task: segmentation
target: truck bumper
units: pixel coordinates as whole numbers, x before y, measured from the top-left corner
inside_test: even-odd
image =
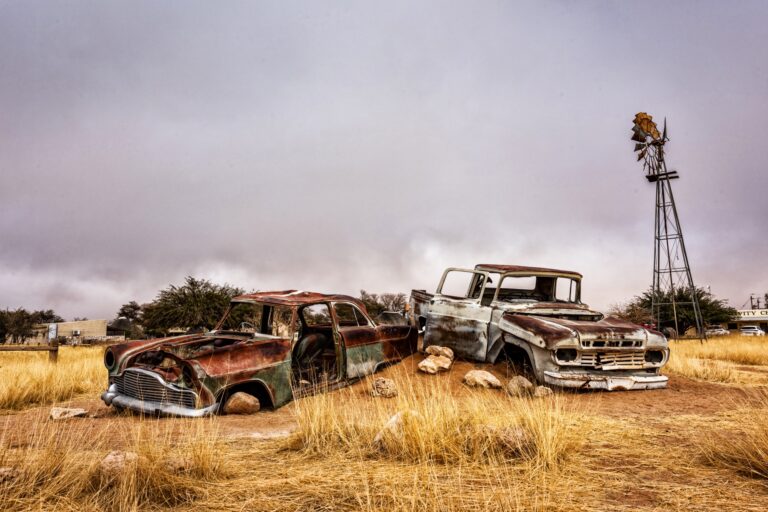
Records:
[[[641,390],[666,388],[669,377],[661,375],[615,375],[568,372],[544,371],[544,379],[547,384],[558,387],[582,389],[625,390]]]
[[[204,408],[194,409],[171,404],[142,400],[127,396],[119,393],[115,384],[113,384],[100,396],[107,406],[111,405],[120,408],[124,408],[148,415],[157,415],[174,416],[196,418],[211,415],[217,411],[218,403],[215,403],[210,406]]]

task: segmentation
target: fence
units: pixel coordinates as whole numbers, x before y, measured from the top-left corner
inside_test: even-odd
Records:
[[[47,351],[49,355],[49,361],[55,364],[58,360],[59,343],[58,339],[53,338],[48,345],[0,345],[0,352],[23,351]]]

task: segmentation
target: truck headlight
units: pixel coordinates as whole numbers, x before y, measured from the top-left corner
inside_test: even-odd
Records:
[[[664,353],[662,351],[652,350],[645,353],[645,361],[649,363],[661,363],[664,357]]]
[[[570,362],[574,361],[577,357],[577,353],[576,349],[557,349],[555,353],[557,360],[564,362]]]

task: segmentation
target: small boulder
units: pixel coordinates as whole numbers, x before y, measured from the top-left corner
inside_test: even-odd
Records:
[[[190,471],[193,467],[193,462],[191,458],[185,457],[178,455],[172,455],[163,461],[165,468],[171,473],[182,473]]]
[[[139,457],[137,453],[133,452],[116,451],[112,451],[103,458],[100,464],[102,473],[106,476],[114,476],[124,471],[129,466],[135,465],[138,461]]]
[[[553,392],[551,388],[543,386],[537,386],[534,393],[533,397],[544,397],[548,396],[553,395]]]
[[[58,420],[77,417],[82,417],[87,415],[87,410],[80,408],[73,408],[53,407],[50,411],[50,416],[49,416],[51,420]]]
[[[225,414],[240,414],[244,415],[256,413],[260,410],[260,404],[259,399],[245,392],[235,392],[227,401],[223,410]]]
[[[467,386],[473,387],[492,388],[497,389],[502,387],[502,385],[498,378],[489,372],[482,370],[471,370],[464,376],[463,381]]]
[[[420,414],[416,411],[412,410],[403,410],[405,411],[400,411],[391,417],[377,434],[374,439],[374,444],[381,445],[387,436],[392,436],[396,438],[402,437],[403,431],[403,425],[407,418],[419,418]]]
[[[428,357],[421,361],[418,365],[418,369],[423,372],[430,374],[435,374],[441,371],[450,369],[452,364],[452,360],[444,356],[429,355]]]
[[[498,434],[499,439],[507,449],[517,454],[522,453],[531,443],[531,437],[525,429],[521,427],[506,427],[499,429]]]
[[[428,355],[440,356],[448,358],[452,361],[454,358],[454,353],[452,349],[445,347],[435,345],[431,345],[426,348],[425,353]]]
[[[379,377],[374,380],[371,395],[375,397],[380,397],[389,398],[397,396],[398,392],[395,383],[392,379],[383,378]]]
[[[0,467],[0,484],[7,482],[10,482],[17,479],[21,473],[18,469],[11,467]]]
[[[518,397],[521,396],[529,396],[533,394],[535,390],[535,386],[526,378],[522,376],[514,376],[508,383],[506,389],[509,395]]]

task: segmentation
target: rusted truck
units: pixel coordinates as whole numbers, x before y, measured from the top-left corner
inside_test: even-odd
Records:
[[[395,362],[415,351],[418,338],[417,329],[410,326],[404,316],[399,324],[391,314],[379,325],[369,316],[365,307],[359,300],[349,296],[288,290],[254,293],[235,297],[215,329],[211,332],[160,339],[132,341],[112,346],[105,351],[104,361],[108,374],[108,389],[101,397],[107,405],[152,414],[198,417],[223,411],[227,402],[235,393],[244,392],[258,399],[262,406],[278,408],[296,397],[342,386]]]
[[[576,272],[544,268],[493,264],[479,264],[473,269],[450,268],[445,271],[434,295],[422,290],[412,290],[410,302],[410,322],[423,333],[423,349],[431,345],[449,346],[458,357],[494,364],[501,356],[523,363],[540,383],[558,387],[615,390],[655,389],[666,387],[668,378],[660,373],[669,356],[668,340],[660,333],[618,318],[606,317],[581,302],[581,287],[582,275]]]

